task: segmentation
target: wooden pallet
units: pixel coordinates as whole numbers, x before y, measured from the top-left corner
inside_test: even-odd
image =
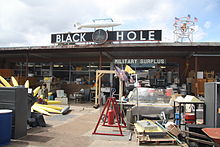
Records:
[[[167,135],[165,135],[162,137],[163,136],[157,137],[152,137],[146,133],[140,132],[138,132],[135,128],[135,133],[137,140],[139,144],[139,145],[144,143],[149,144],[147,143],[154,144],[174,144],[176,143],[175,139],[174,139]]]

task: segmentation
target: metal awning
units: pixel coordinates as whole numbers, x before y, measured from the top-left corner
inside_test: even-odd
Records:
[[[182,57],[186,58],[194,55],[198,55],[202,56],[211,55],[220,56],[220,42],[194,42],[192,43],[132,43],[110,44],[105,44],[101,45],[91,44],[69,45],[61,45],[41,46],[19,47],[8,47],[0,48],[0,58],[6,59],[12,61],[25,61],[27,57],[30,62],[42,61],[63,62],[70,62],[68,61],[77,62],[99,62],[100,58],[100,55],[102,55],[102,62],[108,62],[114,59],[127,58],[149,58],[164,57],[162,58],[170,57],[168,58],[177,57]]]

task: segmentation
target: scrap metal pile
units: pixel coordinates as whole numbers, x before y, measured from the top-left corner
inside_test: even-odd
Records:
[[[61,102],[62,101],[57,101],[45,99],[43,99],[39,96],[40,97],[37,97],[39,90],[40,92],[41,86],[39,86],[35,88],[29,97],[33,98],[31,99],[36,99],[36,102],[33,103],[31,107],[31,112],[33,112],[35,111],[40,113],[43,114],[50,116],[52,114],[64,114],[69,110],[69,106],[64,108],[62,107],[51,105],[52,104],[60,104]],[[25,88],[29,88],[29,80],[26,81],[24,85],[19,85],[17,80],[12,76],[11,79],[11,84],[1,76],[0,77],[0,87],[11,87],[24,86]]]

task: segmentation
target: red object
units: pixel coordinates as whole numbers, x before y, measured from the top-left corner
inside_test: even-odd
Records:
[[[109,110],[108,115],[108,124],[110,125],[114,124],[114,111],[113,110]]]
[[[191,113],[185,113],[185,123],[187,124],[191,124],[195,123],[195,114]]]
[[[122,116],[122,113],[121,113],[117,103],[115,97],[110,97],[105,104],[105,105],[101,114],[94,130],[92,134],[103,135],[107,135],[120,136],[124,136],[122,132],[122,127],[126,127],[126,124]],[[114,127],[118,127],[120,134],[106,133],[98,133],[97,130],[99,126],[100,122],[102,119],[103,118],[104,118],[102,126]],[[114,121],[114,118],[116,118],[117,125],[112,125],[115,123],[113,122],[113,124],[109,123],[107,124],[109,125],[104,124],[106,123],[107,117],[108,114],[109,116],[109,111],[110,111],[113,111],[111,112],[110,112],[110,116],[112,118],[107,118],[110,119],[111,119],[111,121]],[[123,125],[120,124],[120,120],[123,124]],[[113,112],[113,113],[114,115],[111,114],[112,112]]]
[[[220,144],[220,128],[204,128],[201,130],[205,133],[217,143]]]

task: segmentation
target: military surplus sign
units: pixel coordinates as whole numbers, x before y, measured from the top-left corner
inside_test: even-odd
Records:
[[[165,64],[166,62],[166,60],[164,59],[114,59],[114,64]]]
[[[109,41],[161,41],[162,31],[160,30],[139,30],[121,31],[105,31],[107,33],[103,33],[104,31],[105,30],[100,29],[93,32],[86,32],[72,33],[56,34],[52,34],[51,37],[51,43],[68,43],[87,42],[96,42],[96,41],[104,43],[100,40]]]

